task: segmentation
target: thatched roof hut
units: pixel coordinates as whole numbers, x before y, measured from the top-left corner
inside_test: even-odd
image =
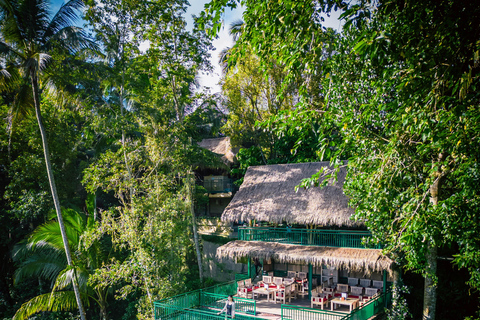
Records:
[[[267,260],[272,259],[277,262],[281,263],[302,264],[311,264],[316,267],[323,265],[328,265],[338,269],[345,269],[351,272],[362,272],[367,275],[385,270],[392,274],[392,268],[393,261],[387,257],[383,255],[380,249],[363,249],[345,248],[295,245],[272,242],[248,241],[236,240],[238,241],[232,241],[218,248],[216,254],[219,259],[227,258],[236,261],[240,258],[247,257],[253,257]]]
[[[295,186],[299,185],[302,179],[310,177],[324,167],[328,167],[330,162],[318,162],[314,163],[283,164],[249,167],[239,190],[222,214],[222,220],[232,222],[256,220],[277,223],[311,224],[323,226],[358,226],[362,224],[349,219],[355,211],[348,206],[348,199],[343,192],[343,186],[347,172],[345,167],[341,168],[337,175],[338,181],[323,188],[313,187],[306,189],[299,189],[295,193]]]
[[[222,137],[224,138],[219,138],[205,139],[198,143],[199,146],[208,150],[221,156],[222,160],[226,163],[231,164],[235,162],[235,156],[238,150],[232,148],[229,137]]]

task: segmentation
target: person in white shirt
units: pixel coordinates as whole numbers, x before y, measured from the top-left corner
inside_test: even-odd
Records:
[[[235,303],[232,295],[229,295],[225,305],[223,309],[218,313],[219,315],[224,312],[226,312],[227,315],[230,319],[230,316],[233,320],[235,317]]]

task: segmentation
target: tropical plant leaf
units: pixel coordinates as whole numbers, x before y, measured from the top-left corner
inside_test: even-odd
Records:
[[[38,296],[33,298],[22,305],[17,311],[12,319],[13,320],[22,320],[27,319],[31,316],[39,312],[50,311],[66,311],[75,310],[77,307],[77,303],[75,297],[74,291],[61,291],[59,292],[55,292],[44,294]],[[82,294],[81,297],[83,302],[88,306],[88,300],[87,295]]]

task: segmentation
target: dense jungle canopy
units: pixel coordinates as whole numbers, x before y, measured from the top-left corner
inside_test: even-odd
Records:
[[[70,0],[55,11],[48,0],[0,0],[0,256],[2,260],[0,283],[0,317],[7,319],[152,319],[152,301],[202,287],[215,281],[204,277],[200,265],[202,239],[197,236],[194,210],[205,201],[197,170],[226,170],[240,184],[248,166],[279,163],[330,161],[338,168],[348,159],[348,174],[345,189],[357,220],[364,222],[373,235],[372,242],[385,244],[384,253],[395,260],[410,293],[402,292],[409,306],[400,303],[387,313],[389,318],[470,319],[479,318],[480,247],[480,7],[472,0],[383,1],[285,0],[211,0],[195,20],[194,28],[186,28],[187,0],[121,1]],[[218,57],[224,67],[218,95],[198,90],[198,74],[212,71],[210,59],[212,40],[221,29],[225,10],[242,6],[244,18],[230,27],[235,44]],[[197,146],[202,139],[229,136],[238,151],[236,163],[228,167],[212,153]],[[326,28],[323,21],[333,11],[341,11],[342,30]],[[319,177],[336,174],[325,170],[302,182],[300,187],[319,187]]]

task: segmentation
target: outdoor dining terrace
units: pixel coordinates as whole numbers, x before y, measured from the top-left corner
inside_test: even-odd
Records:
[[[333,311],[319,308],[311,308],[311,300],[306,298],[298,297],[289,303],[277,303],[264,297],[246,298],[235,296],[239,289],[237,280],[211,287],[190,292],[154,302],[154,312],[155,320],[188,320],[199,319],[216,320],[225,319],[225,314],[217,315],[223,307],[229,295],[234,295],[235,305],[235,318],[241,320],[291,320],[295,319],[316,320],[366,320],[383,311],[391,301],[391,293],[386,290],[361,305],[357,305],[351,311],[346,308],[340,308]]]
[[[275,242],[280,243],[301,245],[333,247],[356,248],[373,248],[380,249],[380,246],[369,246],[365,244],[364,239],[368,239],[371,235],[370,231],[356,230],[337,230],[315,229],[310,229],[283,227],[238,227],[238,240],[251,241]]]

